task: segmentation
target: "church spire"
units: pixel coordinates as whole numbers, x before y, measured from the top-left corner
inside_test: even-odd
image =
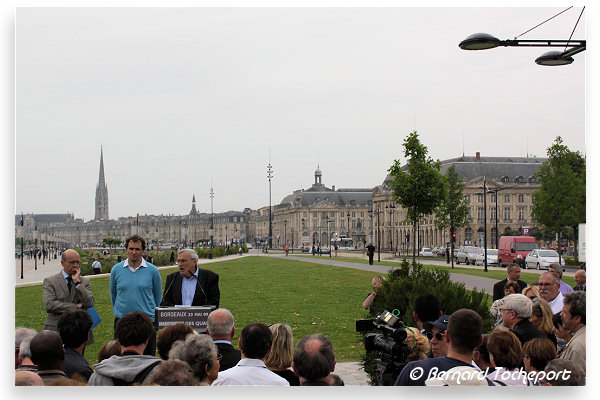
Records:
[[[189,214],[191,215],[198,214],[198,212],[196,208],[196,205],[195,194],[193,194],[192,204],[192,208]]]
[[[99,178],[98,183],[96,188],[95,209],[95,220],[109,220],[108,205],[108,196],[107,185],[105,181],[104,167],[103,158],[103,149],[101,145],[101,153],[99,173]]]

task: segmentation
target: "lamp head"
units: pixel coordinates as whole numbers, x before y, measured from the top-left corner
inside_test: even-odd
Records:
[[[539,57],[535,60],[536,64],[546,66],[558,66],[571,64],[575,60],[569,56],[565,56],[563,52],[555,51],[550,51],[545,53]]]
[[[476,33],[469,36],[465,39],[459,43],[459,47],[464,50],[480,50],[491,49],[499,46],[503,43],[501,40],[489,34],[485,33]]]

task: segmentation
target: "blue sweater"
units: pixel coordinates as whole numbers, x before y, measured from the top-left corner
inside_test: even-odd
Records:
[[[140,266],[135,272],[124,266],[124,261],[113,266],[110,278],[110,293],[114,316],[120,318],[131,312],[136,311],[145,312],[154,322],[155,316],[155,307],[159,306],[161,301],[162,284],[160,274],[156,266],[146,262],[147,267]]]

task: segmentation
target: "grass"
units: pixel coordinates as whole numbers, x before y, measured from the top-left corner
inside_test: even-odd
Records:
[[[220,275],[221,302],[220,306],[231,310],[236,319],[236,334],[233,344],[237,343],[242,327],[251,322],[258,321],[266,324],[283,323],[290,325],[293,329],[295,342],[307,334],[322,333],[332,340],[338,361],[359,361],[363,353],[362,338],[355,330],[355,320],[365,317],[366,313],[360,306],[370,288],[371,279],[377,273],[267,257],[246,257],[238,259],[211,264],[203,264],[203,268],[212,270]],[[85,355],[91,365],[96,364],[99,348],[113,336],[113,317],[109,291],[109,277],[91,279],[92,288],[96,302],[96,309],[103,321],[94,329],[95,343],[87,347]],[[29,287],[17,288],[15,292],[15,326],[24,326],[42,330],[46,316],[42,301],[42,285]],[[167,275],[178,269],[161,270],[163,286]]]

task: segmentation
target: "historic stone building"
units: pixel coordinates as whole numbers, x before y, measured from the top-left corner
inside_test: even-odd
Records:
[[[355,246],[364,247],[364,242],[370,240],[372,228],[368,213],[371,208],[372,202],[371,188],[364,188],[336,189],[335,186],[329,188],[322,183],[322,172],[318,167],[314,174],[314,182],[310,188],[297,190],[287,196],[278,204],[274,205],[271,212],[272,216],[273,247],[283,246],[286,242],[295,247],[317,245],[326,246],[329,238],[333,240],[343,237],[351,237]],[[269,207],[265,206],[250,213],[249,231],[254,239],[261,242],[268,242],[269,230]]]
[[[546,159],[533,157],[481,157],[478,152],[475,157],[464,156],[442,161],[441,171],[444,175],[451,164],[465,183],[464,195],[470,206],[470,223],[467,227],[457,229],[456,246],[465,245],[484,246],[484,221],[487,217],[487,244],[489,248],[495,248],[496,236],[496,221],[500,235],[507,230],[518,231],[523,228],[532,228],[536,226],[531,218],[532,193],[540,187],[534,176]],[[392,178],[389,174],[382,184],[373,188],[373,208],[375,212],[379,211],[379,223],[374,223],[381,237],[381,249],[392,250],[404,253],[413,246],[407,246],[407,234],[412,241],[413,225],[406,221],[406,210],[398,206],[393,199],[390,183]],[[436,247],[445,245],[450,239],[449,229],[439,230],[435,224],[435,216],[431,215],[421,220],[418,225],[417,247],[430,246]],[[484,183],[488,192],[484,193]],[[484,195],[487,197],[484,208]]]

